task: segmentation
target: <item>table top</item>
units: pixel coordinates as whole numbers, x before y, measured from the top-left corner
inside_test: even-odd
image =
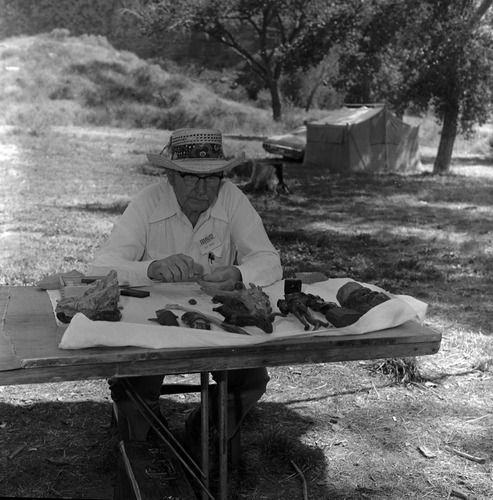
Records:
[[[0,385],[8,385],[75,380],[99,379],[117,376],[130,376],[160,373],[166,374],[192,373],[205,371],[328,362],[430,355],[439,352],[442,334],[411,320],[398,327],[359,335],[292,338],[252,345],[203,348],[148,349],[133,347],[104,347],[69,350],[61,350],[58,346],[66,328],[57,326],[48,294],[39,288],[26,286],[22,287],[0,287]]]

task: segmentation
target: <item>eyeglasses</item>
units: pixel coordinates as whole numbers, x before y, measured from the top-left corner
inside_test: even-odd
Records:
[[[215,175],[208,175],[200,176],[200,175],[178,172],[182,179],[185,185],[190,187],[194,186],[198,183],[199,179],[205,180],[206,185],[211,187],[215,187],[219,185],[220,181],[224,178],[224,174],[220,173]]]

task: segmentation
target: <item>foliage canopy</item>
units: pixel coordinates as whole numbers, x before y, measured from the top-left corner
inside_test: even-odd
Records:
[[[222,43],[238,54],[255,75],[263,81],[271,96],[273,116],[276,121],[281,118],[281,99],[279,84],[282,75],[296,64],[300,65],[311,37],[325,27],[325,19],[333,5],[322,0],[230,0],[226,2],[219,0],[213,0],[198,2],[191,0],[160,0],[143,6],[139,11],[144,29],[150,33],[163,29],[192,29],[206,34]]]

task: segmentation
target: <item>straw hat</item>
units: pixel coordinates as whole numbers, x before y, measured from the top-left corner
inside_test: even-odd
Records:
[[[244,152],[230,160],[227,160],[224,155],[222,145],[222,132],[217,129],[209,129],[187,128],[185,129],[180,129],[172,133],[169,143],[163,149],[160,154],[147,154],[147,157],[152,166],[159,167],[168,168],[182,172],[197,173],[212,173],[220,171],[225,171],[241,164],[245,161],[245,156]]]

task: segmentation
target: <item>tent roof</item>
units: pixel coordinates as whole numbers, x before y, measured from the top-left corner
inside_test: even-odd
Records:
[[[344,125],[364,122],[374,116],[382,112],[386,108],[382,107],[374,107],[370,108],[365,106],[354,108],[350,108],[344,107],[327,112],[329,113],[324,118],[317,120],[308,122],[307,125]]]

